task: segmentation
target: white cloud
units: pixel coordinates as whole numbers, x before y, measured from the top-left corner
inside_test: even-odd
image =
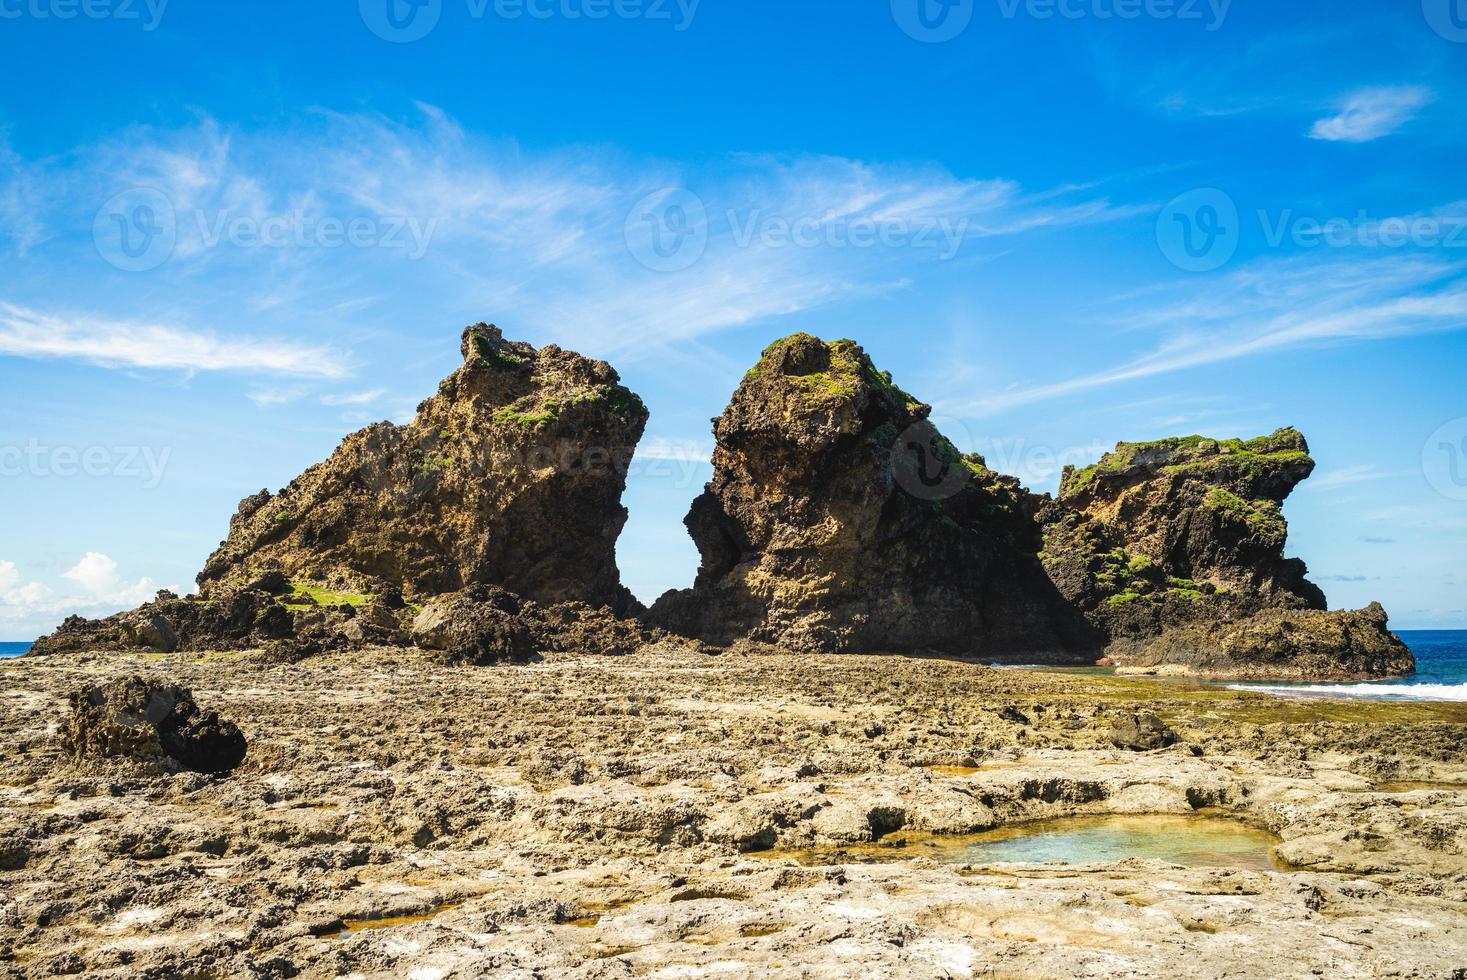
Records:
[[[1397,256],[1383,259],[1347,260],[1324,264],[1306,259],[1267,260],[1248,267],[1219,282],[1212,282],[1179,300],[1135,311],[1113,326],[1125,330],[1164,328],[1170,331],[1157,346],[1127,362],[1067,380],[1010,389],[955,405],[943,402],[951,410],[984,414],[1197,367],[1298,348],[1467,329],[1467,283],[1460,265],[1410,256]]]
[[[275,388],[256,388],[247,393],[247,397],[259,407],[264,408],[287,404],[298,400],[307,394],[306,389],[298,387]]]
[[[73,568],[64,573],[64,577],[80,584],[90,598],[96,602],[123,606],[140,604],[153,598],[159,587],[146,576],[131,586],[126,584],[119,575],[117,563],[107,555],[96,552],[88,552]]]
[[[336,407],[341,406],[358,406],[372,403],[383,397],[387,392],[383,387],[370,390],[352,393],[345,393],[324,395],[319,399],[323,405]]]
[[[1316,121],[1310,132],[1311,138],[1319,140],[1358,143],[1368,142],[1394,133],[1415,116],[1418,110],[1434,100],[1434,95],[1430,89],[1419,86],[1385,86],[1363,89],[1351,94],[1341,103],[1338,114]]]
[[[714,446],[710,440],[680,439],[672,439],[661,437],[649,437],[639,444],[635,453],[637,460],[655,460],[697,463],[709,463],[712,457]]]
[[[334,378],[347,374],[341,356],[324,347],[311,347],[280,341],[222,337],[175,326],[113,320],[84,316],[55,316],[0,301],[0,354],[32,359],[77,359],[100,366],[195,371],[243,371]]]
[[[635,359],[663,345],[831,303],[904,289],[918,269],[979,240],[1111,220],[1138,213],[1082,186],[1030,191],[1003,177],[961,177],[932,164],[884,164],[833,157],[735,156],[692,169],[579,148],[544,154],[473,136],[435,107],[419,106],[421,117],[406,124],[370,114],[315,113],[289,131],[237,132],[210,120],[178,132],[143,129],[73,153],[78,164],[48,177],[65,190],[60,199],[105,201],[126,187],[151,187],[166,196],[178,215],[175,255],[151,275],[177,287],[170,295],[211,305],[222,287],[248,294],[256,309],[277,310],[314,302],[323,321],[358,315],[406,275],[402,288],[442,295],[445,307],[487,310],[531,337],[550,338],[600,356]],[[44,331],[0,323],[0,352],[86,358],[99,363],[261,371],[307,377],[341,377],[340,359],[302,345],[218,340],[176,328],[93,322],[85,332],[53,316]],[[665,274],[640,266],[627,246],[626,231],[632,208],[648,194],[683,187],[699,196],[709,216],[707,249],[689,268]],[[309,230],[324,221],[368,221],[379,233],[398,228],[421,250],[382,247],[325,248],[291,242],[280,248],[246,248],[210,232],[238,218],[258,223],[285,215]],[[762,234],[741,240],[738,230],[796,221],[810,229],[814,245],[773,245]],[[893,222],[910,225],[903,244],[852,245],[844,240],[846,229]],[[74,243],[93,253],[89,229],[73,229]],[[256,403],[278,404],[264,388]],[[114,338],[100,351],[97,336]],[[207,281],[209,293],[190,293]]]

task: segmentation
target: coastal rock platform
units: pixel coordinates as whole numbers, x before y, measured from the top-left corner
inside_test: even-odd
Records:
[[[553,651],[529,662],[472,668],[404,648],[328,654],[290,665],[257,653],[59,654],[0,665],[0,977],[189,977],[1088,976],[1455,977],[1467,962],[1467,705],[1290,701],[1174,681],[988,667],[946,659],[793,655],[750,644],[721,651],[659,640],[616,658]],[[1186,867],[1142,859],[1080,864],[943,864],[922,856],[928,842],[1075,814],[1224,814],[1275,836],[1272,868]],[[242,728],[250,752],[231,775],[167,772],[62,751],[69,691],[137,675],[184,687]]]

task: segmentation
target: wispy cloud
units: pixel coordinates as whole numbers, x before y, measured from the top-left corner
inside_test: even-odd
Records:
[[[1363,483],[1395,478],[1406,474],[1389,471],[1373,464],[1360,464],[1332,470],[1326,473],[1312,477],[1306,485],[1311,490],[1326,490]]]
[[[1140,308],[1111,325],[1117,330],[1160,329],[1169,331],[1160,344],[1129,361],[1075,378],[1000,391],[961,405],[963,411],[984,414],[1207,365],[1310,346],[1367,341],[1426,333],[1467,329],[1467,285],[1461,265],[1415,256],[1322,263],[1308,259],[1265,260],[1171,302]]]
[[[707,463],[711,460],[714,447],[710,440],[671,439],[662,437],[649,437],[641,442],[636,449],[636,459],[641,460],[657,460],[696,463]]]
[[[1383,86],[1358,90],[1343,100],[1336,114],[1316,121],[1309,134],[1313,139],[1338,142],[1362,143],[1372,141],[1394,133],[1416,116],[1417,111],[1434,100],[1434,93],[1424,86]]]
[[[321,395],[320,401],[323,405],[336,407],[341,406],[357,406],[369,404],[382,398],[386,393],[386,388],[376,388],[371,390],[356,392]]]
[[[1116,202],[1089,184],[1030,189],[1004,176],[958,176],[935,164],[873,162],[826,156],[738,155],[686,167],[581,148],[542,153],[470,134],[439,109],[420,104],[418,116],[403,122],[372,114],[314,113],[288,130],[238,131],[210,119],[175,131],[141,128],[73,152],[43,173],[48,185],[35,185],[36,169],[17,159],[8,184],[0,170],[0,203],[10,194],[41,224],[63,228],[77,261],[97,262],[91,222],[97,208],[135,187],[159,192],[176,218],[176,246],[143,283],[168,289],[169,298],[207,308],[223,290],[249,296],[244,309],[274,317],[310,302],[326,321],[361,317],[400,282],[405,290],[431,291],[448,308],[486,310],[531,335],[626,361],[721,330],[907,288],[919,272],[979,242],[1127,218],[1150,207]],[[33,356],[87,356],[100,363],[211,368],[218,364],[313,377],[339,377],[338,360],[289,344],[202,343],[189,332],[119,323],[110,352],[63,332],[45,343],[29,335],[10,352]],[[628,231],[641,226],[633,209],[653,195],[690,194],[702,238],[694,260],[675,269],[650,268],[635,256]],[[372,233],[362,247],[327,247],[323,228],[359,225]],[[82,227],[75,203],[86,204]]]
[[[0,354],[31,359],[74,359],[106,367],[158,369],[193,371],[229,371],[339,378],[346,374],[343,357],[324,347],[304,346],[288,342],[225,337],[176,326],[112,320],[82,315],[73,316],[51,315],[0,301]]]

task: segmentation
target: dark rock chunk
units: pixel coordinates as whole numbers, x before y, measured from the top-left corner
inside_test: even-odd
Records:
[[[70,696],[70,712],[61,732],[62,749],[78,759],[124,758],[210,774],[229,772],[243,761],[247,748],[244,734],[232,723],[221,719],[215,711],[202,711],[187,689],[134,676],[102,685],[82,687]]]
[[[523,608],[518,598],[509,593],[491,586],[477,586],[462,592],[441,597],[428,603],[412,622],[411,639],[421,648],[439,652],[451,663],[478,665],[529,659],[536,653],[534,635],[522,615]]]
[[[1140,712],[1135,714],[1127,715],[1114,722],[1109,733],[1111,744],[1120,749],[1131,751],[1149,751],[1173,745],[1178,741],[1177,735],[1161,719],[1151,712]]]

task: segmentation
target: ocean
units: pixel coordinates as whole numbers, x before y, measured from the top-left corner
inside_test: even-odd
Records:
[[[1327,696],[1353,699],[1419,701],[1467,701],[1467,631],[1396,631],[1417,658],[1417,673],[1409,677],[1385,681],[1331,684],[1273,683],[1228,684],[1231,689],[1269,692],[1290,695]]]
[[[1418,671],[1410,677],[1386,681],[1333,684],[1250,683],[1228,685],[1232,689],[1262,691],[1285,694],[1383,700],[1467,701],[1467,630],[1459,631],[1398,631],[1417,659]],[[18,657],[27,651],[32,644],[25,642],[0,642],[0,659]]]

